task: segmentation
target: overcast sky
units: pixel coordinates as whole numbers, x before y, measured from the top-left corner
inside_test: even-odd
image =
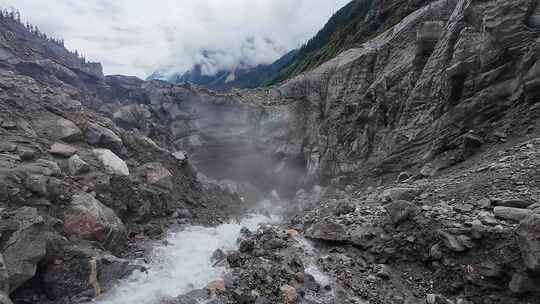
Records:
[[[118,74],[135,75],[144,78],[156,70],[181,71],[188,69],[195,63],[203,63],[205,72],[210,73],[220,69],[237,66],[242,62],[248,65],[272,62],[288,51],[297,47],[313,36],[326,22],[330,16],[351,0],[75,0],[0,0],[0,7],[18,7],[24,19],[29,21],[51,36],[64,38],[68,48],[80,50],[89,60],[103,62],[105,74]],[[212,51],[206,57],[201,55],[203,50]]]

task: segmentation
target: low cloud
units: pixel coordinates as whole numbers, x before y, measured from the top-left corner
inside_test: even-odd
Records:
[[[155,71],[174,72],[184,71],[196,64],[201,64],[205,73],[211,74],[220,70],[272,62],[288,51],[299,46],[313,36],[324,24],[333,13],[350,0],[161,0],[157,1],[135,0],[57,0],[53,1],[33,0],[0,0],[0,6],[19,8],[25,20],[29,21],[51,36],[64,38],[68,48],[78,50],[90,60],[102,62],[106,73],[134,75],[144,78]]]

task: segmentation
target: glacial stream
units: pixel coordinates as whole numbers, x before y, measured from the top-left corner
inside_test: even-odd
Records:
[[[236,241],[240,234],[241,227],[246,227],[253,231],[257,229],[259,224],[278,222],[278,218],[259,215],[250,215],[239,223],[224,224],[216,227],[208,227],[192,226],[177,232],[171,233],[164,243],[155,247],[151,255],[147,273],[137,272],[118,284],[114,289],[110,291],[96,303],[103,304],[124,304],[128,303],[147,304],[159,303],[159,299],[170,297],[175,297],[206,286],[208,282],[220,277],[224,269],[212,266],[211,257],[215,250],[220,248],[233,249],[237,247]]]

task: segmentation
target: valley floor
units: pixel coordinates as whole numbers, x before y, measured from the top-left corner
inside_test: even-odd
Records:
[[[434,176],[411,176],[399,182],[358,191],[344,191],[330,187],[298,192],[294,201],[288,203],[286,222],[279,224],[265,224],[240,231],[236,245],[216,249],[212,261],[220,270],[204,290],[196,289],[180,297],[163,301],[163,303],[235,303],[381,303],[435,303],[456,304],[521,303],[526,304],[539,303],[540,295],[535,287],[538,279],[531,270],[537,265],[539,244],[536,235],[540,225],[540,137],[531,136],[530,138],[489,148],[463,163],[440,172]]]

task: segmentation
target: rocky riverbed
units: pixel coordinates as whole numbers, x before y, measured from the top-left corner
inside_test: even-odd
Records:
[[[288,220],[279,225],[267,225],[255,230],[243,229],[237,242],[238,250],[216,252],[216,265],[225,266],[227,270],[220,279],[213,280],[205,290],[193,292],[165,303],[191,303],[189,299],[213,299],[214,303],[489,303],[534,303],[538,301],[536,269],[538,216],[540,145],[540,139],[536,138],[487,152],[482,160],[472,160],[441,176],[412,175],[404,172],[395,184],[357,191],[345,191],[329,188],[318,188],[313,191],[299,191],[288,214]]]

